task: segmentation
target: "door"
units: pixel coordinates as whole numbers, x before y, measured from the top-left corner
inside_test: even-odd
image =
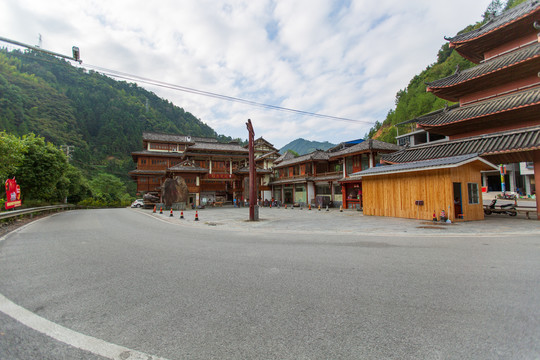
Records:
[[[454,210],[454,219],[461,219],[464,217],[462,205],[462,200],[461,183],[453,183],[453,188]]]

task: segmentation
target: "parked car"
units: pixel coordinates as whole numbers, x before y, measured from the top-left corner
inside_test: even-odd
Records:
[[[136,199],[131,205],[132,208],[140,208],[144,206],[144,204],[143,199]]]

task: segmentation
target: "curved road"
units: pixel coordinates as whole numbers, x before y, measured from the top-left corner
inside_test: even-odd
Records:
[[[0,243],[0,359],[133,359],[137,358],[192,359],[463,359],[536,359],[540,357],[540,239],[534,234],[517,238],[463,237],[362,237],[344,234],[337,236],[304,233],[220,231],[219,227],[202,228],[166,222],[130,209],[68,211],[37,221],[5,237]],[[52,330],[46,335],[35,320],[43,320]]]

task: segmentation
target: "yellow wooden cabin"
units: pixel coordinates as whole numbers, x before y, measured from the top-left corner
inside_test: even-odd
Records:
[[[452,221],[484,220],[481,186],[481,171],[497,169],[495,165],[488,162],[475,154],[461,156],[376,167],[354,174],[362,179],[363,211],[364,215],[382,216],[432,220],[434,213],[439,220],[443,211],[445,216]]]

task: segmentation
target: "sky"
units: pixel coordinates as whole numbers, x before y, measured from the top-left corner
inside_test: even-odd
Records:
[[[42,48],[70,56],[72,46],[79,46],[83,66],[96,66],[195,89],[270,105],[353,120],[335,120],[266,109],[140,83],[145,88],[190,112],[220,134],[247,139],[246,120],[252,120],[256,138],[261,136],[278,148],[297,138],[335,143],[364,137],[377,120],[382,122],[389,110],[395,108],[395,96],[414,76],[436,61],[437,52],[445,42],[444,36],[454,36],[466,26],[481,20],[490,0],[278,0],[163,0],[159,1],[125,0],[2,0],[0,4],[0,36],[27,44],[38,45],[40,34]]]

